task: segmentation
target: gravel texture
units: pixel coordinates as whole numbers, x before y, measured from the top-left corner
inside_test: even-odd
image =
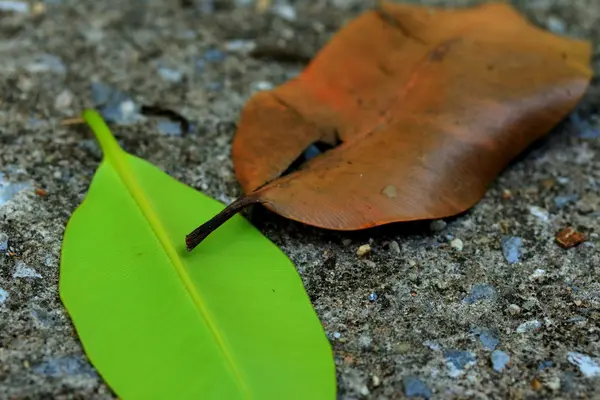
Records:
[[[277,1],[264,15],[256,12],[251,1],[167,0],[129,1],[49,0],[15,5],[0,1],[0,399],[106,399],[115,397],[88,362],[58,296],[59,251],[66,221],[82,200],[102,154],[89,132],[81,126],[63,126],[60,121],[93,104],[102,109],[124,147],[169,172],[172,176],[226,203],[240,195],[228,154],[240,109],[251,94],[284,82],[304,68],[302,58],[310,58],[339,27],[372,4],[356,0]],[[318,230],[288,221],[258,209],[253,214],[254,222],[294,260],[335,351],[340,399],[395,399],[404,397],[481,399],[494,398],[598,398],[600,394],[600,183],[600,84],[596,78],[576,112],[553,132],[522,155],[495,182],[483,200],[469,212],[444,222],[407,224],[345,234]],[[514,0],[514,4],[537,24],[561,34],[590,39],[595,45],[594,70],[600,72],[600,3],[596,0]],[[190,132],[164,118],[139,117],[140,106],[157,105],[175,110],[191,121]],[[300,57],[284,61],[248,56],[249,47],[278,45]],[[568,250],[558,246],[553,236],[568,225],[587,235],[587,241]],[[422,1],[428,4],[463,5],[472,1]],[[357,250],[368,243],[370,250],[358,257]]]

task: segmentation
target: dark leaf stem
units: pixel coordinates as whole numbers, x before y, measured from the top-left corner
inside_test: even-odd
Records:
[[[214,231],[233,216],[252,204],[260,203],[260,199],[254,193],[241,197],[232,203],[208,221],[197,228],[186,236],[186,246],[188,251],[192,250]]]

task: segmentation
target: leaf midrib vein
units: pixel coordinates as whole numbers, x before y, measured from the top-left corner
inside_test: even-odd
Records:
[[[143,191],[136,181],[135,177],[128,167],[126,157],[135,157],[122,150],[107,126],[101,120],[96,123],[90,124],[101,146],[105,156],[105,161],[114,168],[129,194],[142,213],[172,264],[197,310],[206,323],[225,358],[230,369],[245,398],[252,399],[251,395],[247,385],[240,371],[237,367],[234,358],[218,330],[210,312],[205,305],[197,288],[194,284],[175,248],[171,242],[159,218],[150,203],[145,199]]]

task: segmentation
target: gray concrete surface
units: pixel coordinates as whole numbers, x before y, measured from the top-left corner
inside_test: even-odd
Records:
[[[245,52],[248,45],[278,44],[310,57],[338,27],[370,5],[366,2],[346,0],[279,2],[267,15],[256,14],[248,1],[88,0],[50,0],[29,4],[28,10],[0,11],[0,300],[0,399],[108,399],[113,395],[87,361],[57,293],[59,254],[65,223],[84,196],[100,158],[99,148],[85,128],[61,126],[60,121],[103,99],[108,88],[91,84],[96,81],[122,91],[136,104],[157,104],[177,110],[193,123],[192,133],[180,135],[176,126],[156,118],[137,119],[135,106],[124,115],[110,105],[104,112],[127,123],[112,125],[126,149],[151,161],[179,179],[225,202],[239,195],[228,153],[238,114],[246,99],[255,91],[281,83],[301,70],[303,63],[251,58]],[[256,224],[294,260],[335,349],[340,399],[396,399],[410,396],[471,399],[600,398],[600,253],[600,156],[599,82],[596,78],[574,116],[514,163],[499,177],[480,204],[464,215],[442,223],[399,226],[349,234],[319,231],[259,211]],[[599,73],[600,5],[597,0],[517,0],[513,2],[537,24],[557,32],[592,40],[595,48],[594,69]],[[566,251],[554,242],[555,231],[570,224],[588,235],[588,242]],[[359,258],[358,247],[369,243],[371,252]],[[426,3],[458,5],[471,2],[446,0]],[[35,188],[47,190],[46,197],[35,193]],[[512,192],[511,199],[502,199],[505,190]]]

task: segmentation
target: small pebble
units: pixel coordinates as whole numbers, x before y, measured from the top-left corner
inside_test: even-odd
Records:
[[[7,291],[1,288],[0,289],[0,305],[4,304],[4,302],[8,299],[9,295]]]
[[[359,346],[363,349],[367,350],[371,348],[372,346],[372,339],[370,336],[366,335],[362,334],[364,335],[360,335],[358,339]]]
[[[549,16],[547,20],[547,28],[554,33],[559,34],[564,34],[566,31],[566,26],[565,22],[561,19],[555,16]]]
[[[51,358],[33,367],[32,370],[35,374],[53,377],[60,377],[81,375],[85,375],[93,377],[97,377],[97,374],[93,367],[82,358],[81,357],[65,356],[66,357]]]
[[[183,73],[180,71],[175,69],[164,67],[159,67],[158,70],[159,75],[166,81],[170,82],[177,83],[181,81],[183,77]]]
[[[12,276],[14,278],[41,278],[43,277],[32,268],[26,265],[25,263],[21,261],[17,261],[15,265],[15,271]]]
[[[392,253],[399,255],[401,252],[399,245],[396,241],[391,241],[389,244],[389,248]]]
[[[289,21],[294,21],[296,18],[296,11],[293,6],[286,4],[275,4],[272,8],[273,13]]]
[[[577,201],[579,196],[575,195],[565,195],[563,196],[558,196],[554,198],[554,203],[557,208],[562,208],[571,203],[573,203]]]
[[[252,89],[256,91],[265,91],[273,89],[273,84],[267,81],[257,81],[252,84]]]
[[[491,357],[492,365],[494,370],[498,372],[502,372],[506,367],[506,366],[510,361],[510,357],[508,354],[501,350],[496,350],[492,352]]]
[[[537,391],[541,390],[543,385],[542,384],[538,378],[535,378],[531,380],[530,384],[531,388],[535,391]]]
[[[579,137],[585,139],[595,139],[600,138],[600,129],[595,129],[591,127],[586,128],[588,129],[584,129],[579,133]]]
[[[479,334],[479,338],[481,343],[483,344],[486,349],[491,350],[495,350],[496,346],[498,345],[500,341],[498,337],[491,331],[488,329],[482,329]]]
[[[422,343],[427,346],[430,350],[437,351],[441,349],[441,347],[438,343],[433,341],[428,340]]]
[[[356,252],[357,256],[361,257],[366,255],[370,253],[371,251],[371,246],[368,244],[364,244],[359,247]]]
[[[157,124],[157,129],[163,134],[170,136],[181,136],[182,134],[181,124],[178,122],[166,120],[160,120]]]
[[[546,210],[540,207],[536,206],[529,206],[529,210],[530,214],[537,218],[541,221],[545,222],[549,220],[549,212]]]
[[[493,286],[486,284],[474,284],[471,289],[471,294],[462,300],[468,304],[472,304],[478,301],[488,299],[493,301],[497,298],[497,294],[496,290]]]
[[[0,252],[5,252],[8,248],[8,239],[9,239],[8,235],[2,232],[0,232]]]
[[[30,9],[28,2],[18,1],[0,1],[0,12],[4,12],[9,13],[7,12],[20,13],[28,13]]]
[[[577,208],[580,213],[584,214],[588,214],[594,211],[596,207],[598,204],[597,200],[594,196],[590,195],[586,195],[577,202]]]
[[[225,50],[232,52],[247,52],[252,51],[256,47],[256,43],[251,40],[238,39],[232,40],[225,43]]]
[[[462,251],[464,246],[462,240],[458,238],[454,238],[450,243],[450,246],[458,251]]]
[[[339,332],[335,332],[334,331],[333,336],[336,339],[340,339],[341,337],[341,333]]]
[[[543,269],[536,269],[532,274],[530,277],[531,280],[540,280],[545,277],[546,273],[547,272]]]
[[[225,60],[226,56],[226,54],[221,51],[217,49],[209,49],[211,50],[207,50],[204,54],[204,59],[209,62],[221,62]]]
[[[518,305],[514,304],[510,304],[507,308],[507,310],[512,316],[517,315],[521,313],[521,309]]]
[[[539,364],[538,369],[540,370],[544,370],[552,367],[553,366],[553,362],[548,360],[549,361],[543,361]]]
[[[476,357],[474,353],[466,351],[453,350],[449,350],[444,353],[444,357],[446,358],[446,365],[448,369],[448,372],[451,377],[457,377],[462,374],[463,370],[475,364],[476,362]]]
[[[538,300],[534,297],[529,297],[523,304],[522,308],[523,308],[529,311],[538,306]]]
[[[440,219],[441,220],[435,220],[431,222],[429,226],[431,231],[435,232],[439,232],[446,228],[447,224],[445,221]]]
[[[504,237],[501,242],[503,255],[505,259],[509,264],[513,264],[518,262],[523,253],[522,248],[522,239],[519,237]]]
[[[372,383],[374,387],[378,387],[381,383],[381,381],[379,377],[375,375],[373,375],[372,378]]]
[[[345,246],[349,246],[352,242],[352,240],[350,239],[343,239],[342,241],[342,245]]]
[[[523,333],[539,329],[542,325],[541,321],[535,320],[531,320],[523,323],[518,326],[516,330],[517,333]]]
[[[549,389],[553,391],[557,391],[560,390],[561,386],[560,378],[556,376],[552,376],[554,377],[548,377],[545,382],[545,386],[549,388]]]
[[[501,198],[504,200],[508,200],[512,199],[513,195],[511,191],[512,190],[507,189],[503,189],[501,194]]]
[[[568,361],[572,364],[578,367],[580,371],[584,376],[589,378],[596,377],[600,376],[600,367],[597,362],[587,355],[581,353],[575,352],[569,352],[567,356]]]
[[[26,68],[30,73],[37,73],[52,72],[60,74],[66,73],[66,67],[63,62],[61,58],[57,56],[43,53],[38,55],[34,60],[34,61],[27,65]]]
[[[570,249],[568,248],[574,247],[586,241],[586,236],[578,231],[571,227],[567,227],[556,233],[555,239],[559,246],[565,249]]]
[[[368,299],[373,302],[377,300],[378,297],[376,293],[374,292],[370,294],[369,293]]]
[[[0,171],[0,207],[6,203],[14,198],[20,191],[30,187],[29,183],[12,183],[4,179],[4,174]]]
[[[416,377],[411,376],[403,377],[403,381],[404,393],[406,397],[419,397],[427,399],[430,399],[432,395],[431,391],[423,381]]]
[[[91,86],[92,98],[94,103],[98,108],[104,119],[110,122],[114,122],[120,124],[127,124],[138,121],[142,117],[139,113],[139,107],[128,95],[123,92],[102,83],[94,81]]]
[[[63,90],[56,98],[54,103],[54,107],[59,110],[63,110],[69,108],[71,105],[73,101],[73,94],[68,90]]]
[[[371,268],[372,269],[377,267],[377,264],[371,260],[365,259],[361,261],[363,262],[363,264],[369,268]]]

